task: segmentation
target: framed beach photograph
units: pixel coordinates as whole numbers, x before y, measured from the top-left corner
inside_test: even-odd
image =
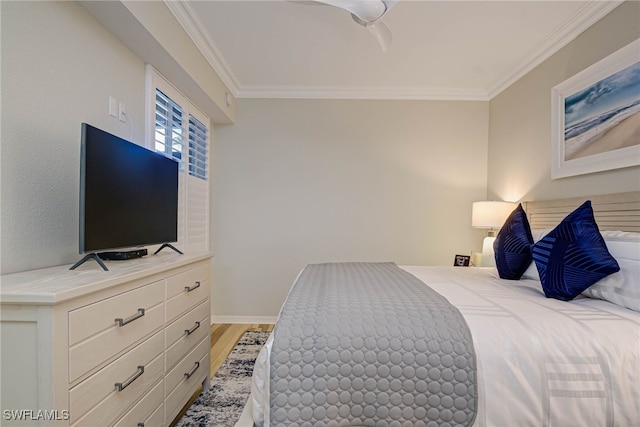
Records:
[[[558,85],[552,89],[552,156],[551,175],[553,179],[639,165],[640,165],[640,38]]]

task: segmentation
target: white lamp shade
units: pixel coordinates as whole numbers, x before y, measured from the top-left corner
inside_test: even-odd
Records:
[[[516,203],[500,201],[479,201],[472,204],[472,227],[476,228],[497,229],[501,227],[510,214],[516,207]]]

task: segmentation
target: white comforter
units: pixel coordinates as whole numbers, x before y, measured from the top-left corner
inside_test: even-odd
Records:
[[[567,302],[544,298],[539,282],[532,280],[510,281],[499,279],[494,268],[426,267],[402,267],[446,297],[464,315],[472,334],[477,358],[479,403],[475,427],[572,426],[616,426],[623,427],[640,425],[640,314],[601,300],[582,298]],[[256,424],[268,426],[268,375],[270,339],[256,362],[249,406]],[[246,422],[244,418],[238,425],[244,427]]]

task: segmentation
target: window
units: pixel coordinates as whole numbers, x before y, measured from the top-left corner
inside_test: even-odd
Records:
[[[183,170],[182,159],[183,111],[181,107],[169,97],[163,93],[160,89],[156,88],[155,95],[155,151],[162,153],[166,156],[177,160],[180,164],[180,170]]]
[[[197,119],[190,115],[189,118],[189,175],[205,180],[207,180],[208,138],[208,130],[206,126]]]
[[[148,132],[147,142],[149,147],[179,162],[180,166],[179,189],[178,247],[184,251],[209,251],[209,184],[208,179],[210,122],[209,117],[203,113],[151,66],[147,65],[146,80],[147,78],[148,106],[147,120]]]

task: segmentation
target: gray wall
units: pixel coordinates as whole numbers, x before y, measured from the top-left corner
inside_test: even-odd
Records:
[[[517,200],[547,199],[596,194],[640,190],[640,167],[635,167],[551,180],[551,88],[640,37],[640,1],[630,1],[621,5],[562,49],[492,100],[490,104],[490,121],[488,187],[490,197]]]
[[[213,315],[218,316],[275,316],[295,277],[307,263],[338,261],[395,261],[400,264],[431,264],[452,265],[455,253],[467,254],[480,248],[483,232],[470,227],[471,202],[485,198],[486,188],[488,102],[472,102],[303,100],[259,100],[239,99],[236,106],[235,125],[217,127],[213,156],[213,238],[214,246]]]
[[[78,260],[78,214],[80,135],[80,122],[87,122],[122,137],[142,144],[144,136],[144,63],[91,18],[82,7],[73,2],[13,2],[1,1],[2,56],[1,161],[1,272],[7,273],[69,263]],[[108,115],[109,95],[125,103],[128,115],[127,124]]]

